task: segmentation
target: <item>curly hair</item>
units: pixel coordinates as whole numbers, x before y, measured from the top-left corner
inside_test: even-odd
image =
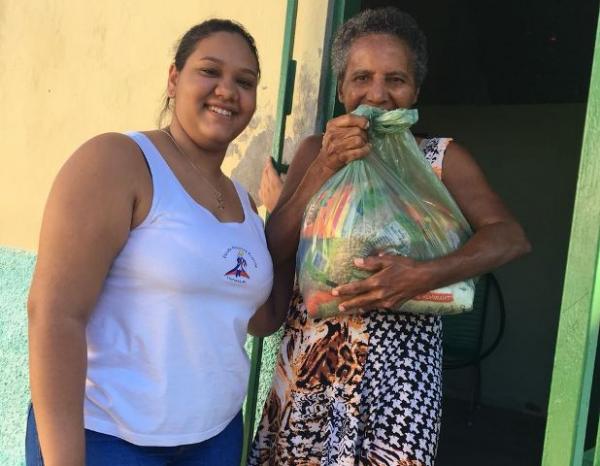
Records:
[[[354,41],[361,37],[372,34],[387,34],[395,37],[405,42],[413,54],[413,60],[414,76],[417,87],[421,86],[427,71],[427,39],[412,16],[394,7],[383,7],[385,8],[369,9],[363,11],[346,21],[337,31],[334,38],[331,51],[331,57],[332,67],[337,79],[342,81],[346,69],[349,51]]]

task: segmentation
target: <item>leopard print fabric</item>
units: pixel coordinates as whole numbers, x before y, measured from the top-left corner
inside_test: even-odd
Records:
[[[439,317],[385,312],[377,310],[360,315],[313,319],[309,318],[301,296],[296,290],[291,302],[271,389],[249,457],[248,466],[433,466],[435,457],[441,416],[441,321]],[[435,172],[441,177],[442,158],[449,139],[424,139],[420,146]]]

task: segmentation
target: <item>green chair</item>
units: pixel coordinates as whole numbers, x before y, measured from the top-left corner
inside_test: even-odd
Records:
[[[504,332],[506,316],[504,298],[498,282],[495,276],[490,273],[480,277],[476,285],[473,310],[468,313],[443,317],[443,370],[470,368],[474,379],[470,409],[467,421],[467,425],[472,425],[472,417],[475,410],[480,405],[481,389],[481,361],[487,357],[496,349],[500,342]],[[484,349],[484,334],[486,327],[489,299],[493,295],[498,303],[498,325],[497,332],[492,342]]]

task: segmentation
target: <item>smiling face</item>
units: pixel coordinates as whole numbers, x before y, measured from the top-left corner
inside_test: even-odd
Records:
[[[355,39],[348,53],[346,68],[339,84],[338,96],[348,113],[360,105],[364,104],[389,110],[400,108],[410,108],[416,103],[419,89],[416,84],[414,72],[412,52],[406,43],[396,37],[386,34],[372,34]]]
[[[169,72],[168,95],[175,99],[174,117],[189,137],[199,146],[211,150],[224,150],[230,142],[242,132],[251,119],[256,107],[256,94],[258,79],[258,67],[257,60],[245,41],[239,34],[227,32],[216,32],[198,41],[194,51],[190,54],[181,70],[172,65]]]

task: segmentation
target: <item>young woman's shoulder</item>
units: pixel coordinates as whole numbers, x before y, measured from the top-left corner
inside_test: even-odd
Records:
[[[67,163],[96,165],[98,168],[105,167],[120,167],[123,171],[139,165],[139,161],[143,163],[143,158],[137,145],[129,136],[119,133],[111,132],[98,135],[88,140],[75,150],[72,156],[68,159]]]
[[[64,182],[73,181],[80,184],[89,182],[93,184],[102,183],[107,187],[112,186],[135,186],[134,181],[147,170],[143,156],[137,144],[128,136],[118,133],[105,133],[96,136],[83,143],[67,160],[59,172],[57,179]]]
[[[143,155],[135,142],[126,135],[115,133],[105,133],[94,137],[83,143],[67,160],[58,172],[49,195],[48,204],[70,208],[75,212],[87,209],[104,212],[109,219],[121,218],[127,225],[136,226],[142,221],[148,211],[152,196],[152,180]],[[96,214],[94,220],[101,221],[100,215]],[[78,216],[83,217],[81,211]]]

